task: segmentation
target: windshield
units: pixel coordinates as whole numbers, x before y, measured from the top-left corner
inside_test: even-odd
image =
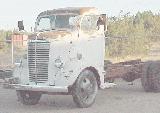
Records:
[[[67,29],[65,28],[69,29],[73,27],[73,25],[70,25],[70,19],[74,17],[76,17],[76,15],[51,15],[53,16],[42,17],[38,19],[37,26],[37,31],[45,31],[49,30],[62,29]]]

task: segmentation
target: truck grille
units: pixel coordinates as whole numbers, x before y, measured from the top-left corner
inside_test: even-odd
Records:
[[[40,42],[34,41],[36,42],[29,42],[28,45],[28,58],[29,74],[29,81],[31,82],[35,82],[36,84],[39,83],[46,83],[44,82],[48,81],[48,69],[49,55],[50,43],[48,42]]]

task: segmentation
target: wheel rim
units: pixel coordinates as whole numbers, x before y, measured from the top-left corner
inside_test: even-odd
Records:
[[[82,101],[86,102],[84,101],[90,101],[88,100],[92,101],[92,98],[93,100],[96,95],[94,92],[96,92],[97,88],[95,84],[95,82],[96,81],[92,80],[92,78],[88,76],[89,77],[84,77],[82,80],[81,84],[80,85],[80,96],[82,100]]]

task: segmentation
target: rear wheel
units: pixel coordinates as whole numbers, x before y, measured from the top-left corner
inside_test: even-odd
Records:
[[[143,73],[141,79],[142,85],[145,91],[149,92],[153,91],[155,92],[159,92],[160,90],[160,61],[154,61],[150,62],[147,62],[145,66],[144,65]]]
[[[95,101],[96,96],[98,89],[98,87],[95,75],[92,71],[88,70],[86,70],[82,72],[79,76],[76,82],[73,87],[73,94],[72,94],[74,102],[75,102],[78,107],[85,108],[90,107]]]
[[[24,104],[27,105],[34,105],[38,103],[41,97],[41,93],[40,92],[28,91],[23,91],[19,90],[21,91],[17,90],[16,93],[17,91],[17,96],[19,101]]]
[[[152,62],[148,62],[144,64],[146,65],[143,66],[142,72],[141,81],[142,86],[146,92],[150,92],[154,89],[153,88],[151,84],[151,81],[149,77],[150,66]]]

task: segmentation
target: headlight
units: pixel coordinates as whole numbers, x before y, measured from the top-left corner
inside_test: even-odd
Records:
[[[63,67],[63,63],[61,59],[60,58],[60,57],[56,59],[55,62],[55,66],[58,68],[62,68]]]
[[[14,65],[18,67],[20,67],[22,63],[22,60],[20,59],[16,59]]]

